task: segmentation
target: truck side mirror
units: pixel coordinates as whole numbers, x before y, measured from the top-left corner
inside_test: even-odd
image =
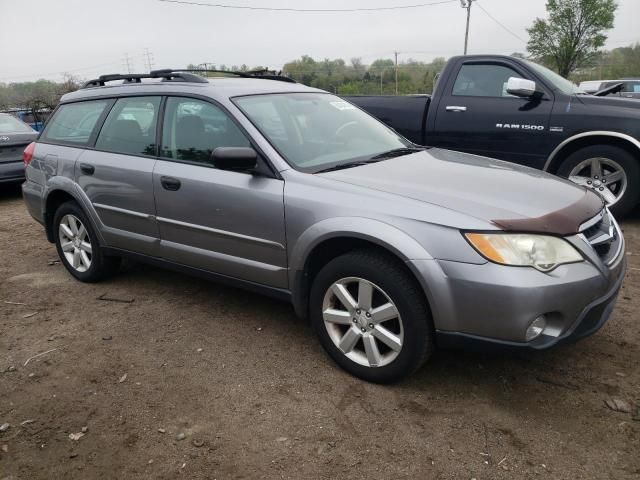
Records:
[[[539,94],[536,84],[534,81],[516,77],[509,77],[507,84],[507,88],[506,90],[508,94],[524,98],[530,98],[538,94]]]

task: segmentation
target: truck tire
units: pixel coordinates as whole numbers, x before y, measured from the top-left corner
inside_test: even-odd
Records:
[[[415,279],[391,258],[375,251],[357,250],[340,256],[327,263],[314,279],[310,296],[310,312],[311,322],[324,348],[334,361],[351,374],[367,381],[378,383],[389,383],[396,382],[412,373],[424,364],[434,350],[434,333],[430,311],[424,293]]]
[[[640,200],[640,161],[627,151],[619,147],[611,145],[596,145],[583,148],[570,155],[563,161],[558,170],[559,175],[594,191],[603,197],[615,217],[622,218],[631,212],[638,204]]]
[[[53,222],[55,245],[61,261],[69,273],[79,281],[90,283],[99,281],[116,273],[121,261],[120,257],[107,256],[103,253],[92,225],[84,212],[75,201],[67,201],[58,207],[55,212]]]

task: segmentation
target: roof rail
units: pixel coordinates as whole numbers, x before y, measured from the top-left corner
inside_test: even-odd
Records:
[[[142,79],[151,78],[160,78],[164,81],[177,81],[193,83],[206,83],[207,80],[197,75],[189,73],[177,71],[168,70],[157,70],[153,71],[148,74],[112,74],[102,75],[96,79],[90,80],[83,85],[81,89],[94,87],[105,86],[106,82],[109,82],[119,80],[123,80],[123,83],[141,83]]]
[[[237,76],[243,78],[253,78],[264,79],[288,82],[289,83],[298,83],[293,79],[284,75],[280,72],[266,69],[242,72],[244,71],[232,71],[209,69],[167,69],[165,70],[157,70],[150,73],[156,72],[173,73],[219,73]]]

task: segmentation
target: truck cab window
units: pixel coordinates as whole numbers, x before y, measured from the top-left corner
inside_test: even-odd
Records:
[[[506,97],[512,97],[506,91],[508,79],[511,77],[522,77],[516,71],[506,66],[493,64],[466,64],[461,67],[455,82],[453,89],[453,96]]]

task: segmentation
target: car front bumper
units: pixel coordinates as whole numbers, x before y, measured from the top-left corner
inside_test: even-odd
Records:
[[[626,271],[626,259],[623,244],[618,257],[609,265],[599,265],[588,261],[560,266],[547,274],[528,267],[507,267],[491,263],[473,264],[434,260],[410,262],[410,266],[422,279],[431,307],[439,346],[446,347],[494,346],[537,349],[544,349],[593,334],[604,325],[612,312]],[[548,325],[540,336],[531,341],[526,342],[526,331],[533,321],[543,315]]]
[[[17,161],[5,162],[0,163],[0,183],[8,183],[19,182],[24,181],[25,177],[25,169],[24,164],[21,159]]]

